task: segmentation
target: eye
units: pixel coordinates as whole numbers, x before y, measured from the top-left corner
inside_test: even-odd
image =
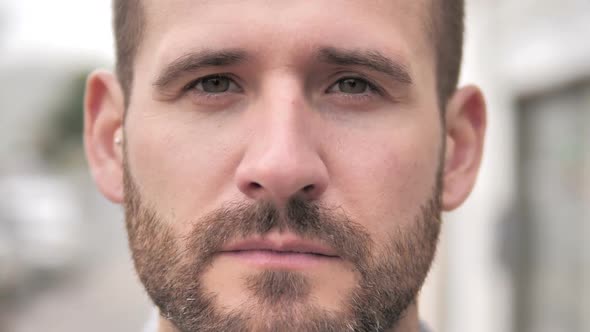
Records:
[[[239,88],[235,82],[230,78],[226,76],[222,75],[213,75],[211,76],[203,77],[187,85],[186,90],[194,89],[201,93],[214,94],[219,94],[227,92],[232,92],[239,91]]]
[[[376,89],[372,85],[366,79],[351,77],[341,79],[328,89],[329,93],[357,94],[366,94]]]

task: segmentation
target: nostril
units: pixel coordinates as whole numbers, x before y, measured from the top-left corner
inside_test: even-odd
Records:
[[[260,183],[255,182],[251,182],[250,185],[249,185],[252,190],[257,190],[263,187],[261,186],[263,185],[258,184]]]
[[[313,191],[315,188],[315,186],[313,185],[308,185],[304,187],[303,190],[305,193],[309,193]]]

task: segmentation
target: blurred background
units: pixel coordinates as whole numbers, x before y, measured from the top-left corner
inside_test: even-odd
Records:
[[[467,0],[468,9],[466,53],[461,82],[481,85],[488,99],[489,127],[482,174],[471,198],[460,210],[445,216],[443,235],[435,265],[420,298],[421,316],[438,332],[528,332],[590,332],[590,120],[590,0]],[[110,27],[110,1],[41,0],[0,0],[0,332],[75,331],[140,331],[151,313],[151,306],[135,276],[127,247],[121,208],[108,203],[94,188],[84,160],[81,137],[84,80],[90,69],[113,66],[113,44]]]

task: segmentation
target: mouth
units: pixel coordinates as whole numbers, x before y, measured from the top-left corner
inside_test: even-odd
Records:
[[[330,247],[316,241],[302,239],[292,234],[279,234],[275,233],[260,237],[255,237],[233,242],[228,245],[223,247],[219,254],[224,257],[238,261],[240,263],[256,267],[268,269],[306,269],[314,267],[318,265],[341,260],[336,251]]]

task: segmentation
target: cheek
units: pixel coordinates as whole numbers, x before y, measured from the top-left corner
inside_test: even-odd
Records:
[[[155,111],[134,115],[130,114],[126,125],[127,145],[128,149],[127,154],[130,170],[145,202],[152,205],[161,213],[164,220],[172,220],[182,223],[188,223],[200,217],[197,213],[206,213],[231,198],[226,196],[233,179],[233,170],[240,157],[240,136],[237,130],[237,122],[223,119],[204,121],[197,113],[175,114],[171,112],[159,114]],[[176,230],[180,227],[175,225]]]
[[[342,195],[336,200],[344,202],[342,204],[354,219],[365,226],[372,235],[381,239],[398,227],[406,228],[420,214],[420,208],[433,196],[439,160],[440,146],[439,124],[435,121],[425,122],[416,121],[417,125],[383,128],[357,135],[348,135],[340,148],[339,160],[334,163],[332,178],[335,195]]]

